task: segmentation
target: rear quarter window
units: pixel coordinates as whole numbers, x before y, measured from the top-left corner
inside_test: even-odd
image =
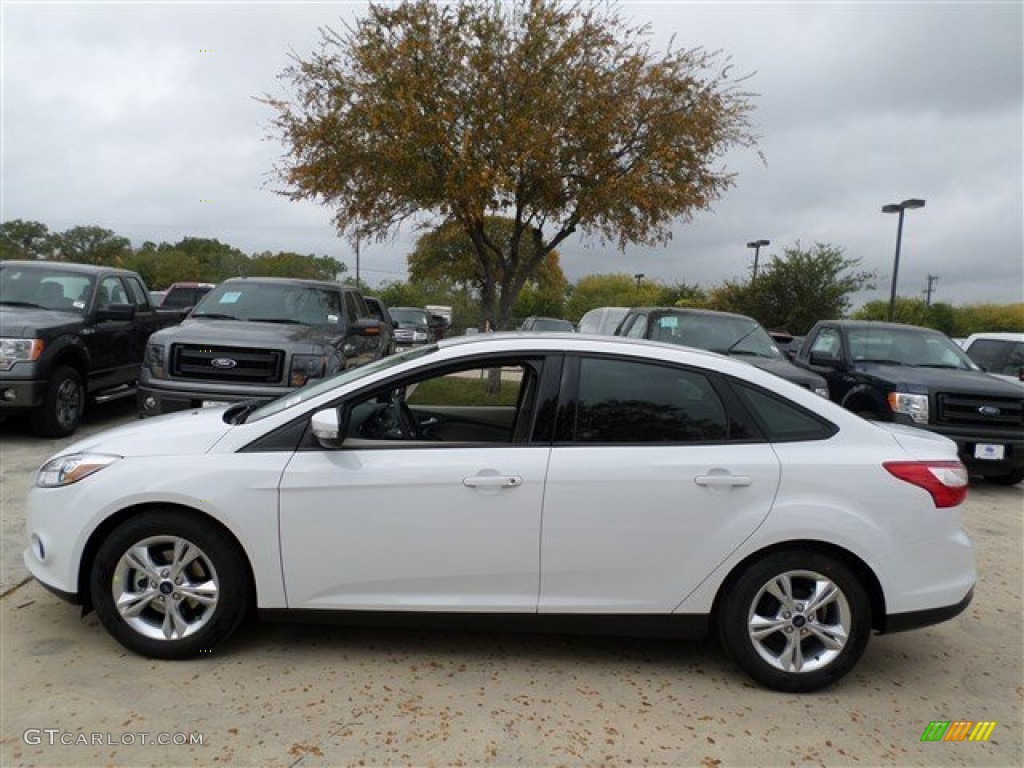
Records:
[[[771,442],[811,441],[828,439],[839,430],[834,424],[790,401],[749,385],[733,381],[732,385],[743,404],[750,410],[752,415]]]

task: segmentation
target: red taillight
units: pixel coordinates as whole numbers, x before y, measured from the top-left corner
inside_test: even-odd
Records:
[[[883,463],[883,467],[891,474],[904,481],[922,488],[930,493],[937,508],[952,507],[962,503],[967,496],[968,478],[966,469],[960,461],[894,461]]]

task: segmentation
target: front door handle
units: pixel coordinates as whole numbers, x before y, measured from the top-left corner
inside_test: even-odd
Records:
[[[752,484],[752,480],[751,476],[736,475],[721,473],[696,476],[694,480],[697,485],[708,487],[727,487],[748,486]]]
[[[463,485],[472,488],[498,488],[515,487],[522,484],[522,477],[518,476],[484,475],[478,475],[464,478]]]

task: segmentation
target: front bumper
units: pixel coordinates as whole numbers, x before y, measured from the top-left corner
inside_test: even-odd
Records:
[[[45,399],[48,384],[47,380],[34,380],[6,379],[0,378],[0,410],[10,410],[31,409],[39,407]]]
[[[139,384],[137,396],[138,414],[142,418],[215,405],[256,400],[269,401],[292,392],[294,388],[282,387],[255,387],[250,391],[241,391],[237,389],[231,391],[205,386],[200,390],[192,389],[170,389],[148,384]]]

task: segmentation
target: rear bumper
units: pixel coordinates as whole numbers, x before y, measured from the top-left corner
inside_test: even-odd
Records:
[[[972,601],[974,591],[973,586],[961,601],[952,605],[929,609],[888,615],[883,632],[885,634],[910,630],[929,626],[943,622],[953,618],[962,613]]]

